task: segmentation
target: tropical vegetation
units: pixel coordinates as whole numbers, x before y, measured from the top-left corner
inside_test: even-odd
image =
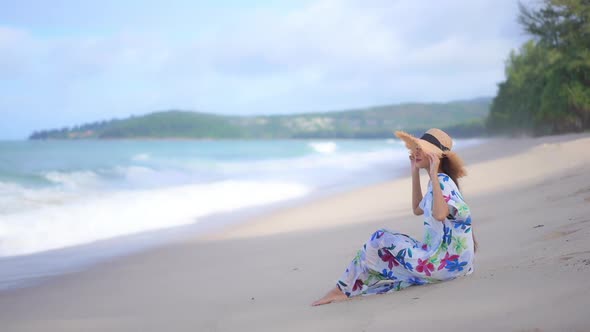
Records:
[[[489,117],[486,124],[490,133],[498,133],[543,135],[582,131],[590,129],[590,0],[544,0],[534,8],[520,4],[520,14],[517,20],[531,37],[518,51],[511,52],[506,63],[505,74],[507,79],[499,85],[498,92],[492,103]]]

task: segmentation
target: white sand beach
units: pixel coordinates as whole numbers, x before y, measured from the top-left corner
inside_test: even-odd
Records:
[[[309,305],[333,286],[358,249],[376,229],[384,227],[422,238],[422,218],[412,215],[409,170],[406,177],[286,208],[206,236],[198,236],[141,253],[99,264],[87,270],[53,278],[37,286],[0,293],[0,331],[372,331],[590,331],[590,281],[590,133],[539,138],[497,139],[462,151],[469,174],[461,183],[462,193],[471,209],[475,234],[479,244],[474,274],[439,284],[412,287],[386,295],[369,296],[317,307]],[[428,179],[424,176],[421,184],[426,187]]]

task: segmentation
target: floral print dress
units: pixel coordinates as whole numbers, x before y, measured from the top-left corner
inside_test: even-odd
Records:
[[[384,229],[377,230],[358,252],[346,270],[337,282],[338,288],[349,297],[360,295],[380,294],[398,290],[411,286],[448,280],[473,273],[474,245],[471,229],[471,218],[470,211],[453,180],[447,174],[439,173],[438,178],[443,196],[449,207],[449,214],[444,221],[438,221],[432,215],[433,194],[431,181],[427,191],[419,206],[424,212],[424,237],[422,242],[407,235]]]

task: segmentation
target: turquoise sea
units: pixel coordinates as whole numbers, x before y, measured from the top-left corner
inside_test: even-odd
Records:
[[[82,268],[94,262],[129,253],[186,233],[229,218],[237,219],[246,211],[261,211],[272,206],[394,178],[408,172],[408,153],[399,140],[382,140],[192,141],[188,140],[56,141],[0,141],[0,289],[20,286],[45,276]],[[479,143],[478,140],[455,141],[459,148]]]

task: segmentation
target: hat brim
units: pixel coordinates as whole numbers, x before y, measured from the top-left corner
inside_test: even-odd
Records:
[[[444,152],[441,149],[427,141],[423,140],[403,131],[395,131],[394,134],[404,142],[407,149],[413,152],[418,148],[419,148],[426,153],[434,153],[440,157],[443,156]]]

